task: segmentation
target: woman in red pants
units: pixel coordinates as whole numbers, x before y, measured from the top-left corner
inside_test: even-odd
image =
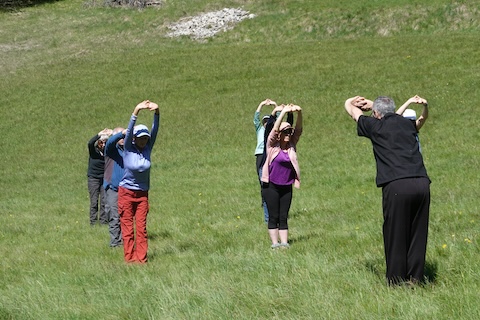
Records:
[[[130,119],[129,125],[125,131],[123,160],[124,164],[124,175],[119,185],[118,198],[118,207],[120,218],[124,250],[124,257],[126,262],[146,263],[148,246],[146,225],[149,208],[148,193],[150,182],[151,152],[157,136],[159,126],[160,116],[158,105],[147,100],[140,103],[136,106]],[[146,109],[154,112],[154,121],[150,132],[145,125],[135,125],[139,111]],[[136,228],[136,234],[133,233]]]

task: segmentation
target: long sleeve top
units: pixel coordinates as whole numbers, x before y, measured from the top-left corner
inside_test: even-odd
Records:
[[[105,167],[104,186],[105,190],[111,189],[117,191],[124,174],[123,155],[123,147],[117,144],[124,136],[122,132],[120,132],[108,138],[105,148]]]
[[[103,178],[104,174],[104,154],[95,146],[95,142],[100,138],[96,135],[90,139],[87,145],[88,146],[89,156],[87,176],[99,179]]]
[[[267,155],[267,151],[266,144],[268,140],[268,138],[273,128],[277,118],[280,114],[280,112],[276,112],[276,114],[274,115],[269,116],[269,117],[264,128],[264,132],[263,143],[264,144],[263,151],[263,156],[261,162],[261,166],[263,167],[264,166]],[[289,112],[288,114],[287,112],[287,122],[291,124],[293,127],[294,120],[293,113]]]
[[[266,142],[267,149],[266,152],[266,158],[262,173],[261,181],[269,184],[269,167],[272,162],[277,156],[281,151],[280,144],[277,138],[278,136],[278,130],[271,130],[271,131]],[[290,160],[295,171],[295,177],[294,186],[299,189],[300,186],[300,170],[297,158],[296,151],[296,146],[302,133],[302,128],[295,128],[294,134],[291,138],[287,152]]]
[[[257,142],[255,150],[255,155],[262,155],[264,152],[264,143],[265,127],[262,125],[260,117],[260,113],[259,111],[255,111],[253,119],[253,123],[255,128],[257,140]]]
[[[154,115],[154,119],[150,134],[151,135],[145,147],[141,151],[136,147],[133,140],[133,129],[138,116],[132,114],[126,133],[124,141],[124,152],[123,156],[124,174],[120,186],[131,190],[144,191],[148,191],[150,186],[151,153],[154,145],[159,128],[160,120],[160,115],[155,113]]]

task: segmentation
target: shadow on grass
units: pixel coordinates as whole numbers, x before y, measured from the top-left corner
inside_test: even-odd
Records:
[[[307,242],[313,239],[317,239],[321,238],[320,234],[318,233],[312,232],[314,233],[305,234],[297,236],[291,236],[289,240],[289,243],[292,244],[299,242]]]
[[[369,271],[376,275],[378,277],[383,279],[385,277],[384,273],[385,271],[383,267],[384,262],[383,259],[377,258],[379,259],[367,260],[365,263],[365,265]]]
[[[5,12],[18,10],[22,8],[40,5],[48,3],[58,2],[63,0],[4,0],[0,1],[0,12]]]
[[[380,278],[384,278],[385,276],[384,271],[385,273],[384,267],[383,269],[384,260],[380,259],[368,260],[364,263],[368,270]],[[425,283],[429,283],[434,284],[436,281],[438,273],[438,264],[435,262],[426,261],[425,268]]]
[[[437,262],[434,262],[426,261],[425,270],[425,277],[427,282],[431,283],[435,283],[437,279],[438,273],[438,266]]]
[[[148,251],[148,260],[151,261],[159,260],[167,256],[175,256],[188,251],[195,250],[196,246],[194,242],[183,242],[174,245],[170,244],[163,247],[159,249],[153,249]]]
[[[173,237],[171,233],[167,231],[157,232],[153,232],[149,231],[148,234],[148,238],[149,240],[166,239],[170,239]]]
[[[148,253],[148,261],[154,261],[163,257],[167,256],[176,255],[192,250],[194,250],[197,246],[196,242],[192,240],[182,241],[166,241],[161,244],[159,248],[155,248],[155,245],[151,245],[156,241],[171,240],[173,239],[173,234],[168,231],[154,232],[148,231],[148,239],[151,243]]]

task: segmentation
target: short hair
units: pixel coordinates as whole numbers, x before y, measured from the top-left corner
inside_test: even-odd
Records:
[[[372,110],[377,112],[381,118],[382,117],[388,113],[394,113],[395,111],[395,104],[393,99],[389,97],[385,96],[378,96],[374,101],[373,105]]]
[[[108,140],[109,136],[107,135],[101,135],[98,140],[103,141],[104,142]]]
[[[121,127],[117,127],[113,129],[112,135],[116,134],[123,131],[125,129]]]

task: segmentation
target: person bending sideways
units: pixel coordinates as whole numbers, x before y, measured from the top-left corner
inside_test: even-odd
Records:
[[[97,223],[97,219],[99,219],[101,224],[108,224],[108,218],[105,206],[105,202],[103,185],[104,175],[104,149],[105,143],[113,130],[106,128],[101,131],[90,139],[87,145],[89,153],[88,169],[87,173],[88,181],[88,187],[90,202],[90,208],[89,213],[90,221],[90,225],[93,226]]]
[[[256,164],[256,171],[259,183],[260,183],[260,195],[261,193],[261,184],[262,186],[261,178],[261,174],[264,161],[265,147],[265,134],[266,136],[265,128],[270,116],[268,115],[263,116],[260,120],[261,112],[263,107],[269,105],[275,107],[277,106],[276,102],[270,99],[266,99],[259,104],[254,114],[253,122],[255,129],[257,141],[255,150]],[[264,200],[262,195],[262,206],[264,213],[264,221],[268,223],[268,211],[265,200]]]
[[[261,180],[263,167],[265,163],[267,151],[266,142],[268,139],[268,137],[273,128],[277,118],[280,114],[285,105],[283,104],[279,106],[273,101],[269,99],[267,99],[260,104],[256,112],[257,114],[264,103],[268,103],[274,107],[270,114],[263,117],[264,122],[262,127],[263,135],[262,137],[259,136],[259,132],[257,130],[257,142],[261,140],[261,149],[262,153],[258,155],[257,151],[259,144],[257,144],[256,155],[257,159],[256,163],[257,167],[258,178],[260,182],[261,192],[262,194],[262,184],[263,184]],[[269,218],[267,205],[262,195],[262,206],[264,210],[264,220],[267,224]],[[287,116],[287,121],[291,126],[294,122],[293,113],[288,111]]]
[[[122,179],[124,174],[123,157],[124,136],[123,134],[124,128],[118,127],[113,130],[112,136],[107,141],[105,148],[105,173],[104,180],[105,198],[108,205],[109,213],[109,221],[110,247],[117,247],[122,245],[123,243],[121,232],[120,221],[118,210],[118,192],[119,184]]]
[[[148,193],[150,185],[151,152],[156,140],[157,133],[159,128],[160,118],[159,108],[157,104],[147,100],[138,104],[134,110],[127,128],[125,132],[123,156],[124,174],[119,186],[118,193],[118,208],[120,219],[124,250],[124,258],[126,262],[147,263],[147,258],[148,243],[147,236],[147,216],[149,209]],[[151,133],[145,125],[135,125],[139,112],[143,110],[149,110],[154,112],[154,118]]]
[[[376,163],[376,185],[382,189],[382,200],[384,221],[383,226],[383,234],[386,265],[386,280],[389,285],[417,283],[424,280],[424,272],[429,218],[430,196],[430,182],[419,147],[417,137],[417,126],[415,122],[405,118],[395,112],[395,103],[390,97],[380,96],[374,102],[359,96],[346,99],[344,106],[347,112],[357,123],[357,134],[371,140]],[[427,102],[423,98],[412,102],[422,104],[427,108]],[[372,116],[365,116],[362,110],[372,110]]]
[[[268,230],[273,249],[280,248],[288,248],[288,215],[292,199],[292,185],[299,189],[300,185],[300,171],[297,158],[296,150],[296,146],[302,133],[302,110],[299,106],[293,105],[287,105],[281,111],[270,133],[266,142],[266,156],[265,163],[262,170],[262,195],[266,202],[269,214],[268,223]],[[296,112],[297,116],[295,129],[287,122],[283,122],[284,117],[289,112]]]
[[[422,98],[417,95],[407,100],[396,112],[396,113],[410,120],[415,122],[416,129],[417,129],[418,133],[426,121],[428,117],[428,104],[426,100]],[[423,109],[421,114],[417,119],[416,113],[414,109],[408,109],[410,104],[419,104],[423,105]],[[419,143],[419,149],[422,153],[420,141],[418,134],[417,134],[416,138]]]

